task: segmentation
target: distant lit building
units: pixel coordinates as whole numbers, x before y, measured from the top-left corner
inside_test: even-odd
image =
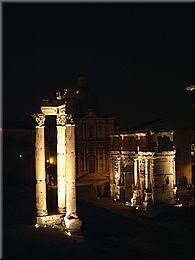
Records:
[[[109,172],[110,142],[109,135],[114,132],[114,118],[104,117],[97,117],[93,110],[89,110],[83,118],[76,118],[76,136],[77,158],[77,173],[79,177],[86,174],[91,173],[99,175],[103,175],[109,177]]]
[[[110,136],[111,140],[111,166],[110,179],[111,197],[115,199],[119,199],[130,203],[131,201],[132,206],[140,205],[144,203],[148,204],[148,199],[156,203],[174,203],[175,201],[176,182],[175,169],[175,152],[173,144],[173,131],[151,131],[144,130],[140,131],[132,131],[116,133]]]
[[[155,122],[144,125],[134,130],[123,132],[119,131],[110,136],[111,140],[111,167],[110,178],[111,196],[116,199],[120,199],[126,201],[131,201],[138,189],[140,198],[143,204],[146,191],[153,196],[156,192],[156,198],[154,195],[153,199],[155,202],[155,198],[158,202],[173,202],[176,190],[176,188],[185,188],[187,185],[192,183],[191,156],[190,152],[191,138],[191,129],[169,129],[167,120],[158,120]]]

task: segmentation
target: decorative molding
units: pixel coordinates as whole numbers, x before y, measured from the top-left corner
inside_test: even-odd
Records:
[[[32,116],[35,120],[37,124],[39,127],[44,126],[45,122],[45,115],[43,114],[33,114]]]
[[[65,124],[67,120],[65,115],[63,114],[58,114],[56,118],[56,122],[57,126],[65,126]]]
[[[54,106],[41,106],[41,110],[44,115],[57,115],[57,111],[58,107]]]

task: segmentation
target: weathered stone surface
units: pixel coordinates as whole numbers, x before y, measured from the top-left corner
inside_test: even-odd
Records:
[[[64,120],[62,123],[62,119],[57,123],[61,123],[63,125],[57,125],[57,179],[58,197],[58,212],[61,213],[65,213],[66,201],[65,202],[66,196],[66,189],[65,185],[66,181],[65,170],[65,165],[66,155],[65,146],[66,148],[65,141],[65,127],[63,124],[65,124],[65,118],[64,116]]]
[[[64,214],[54,214],[50,215],[39,217],[40,216],[36,217],[36,224],[38,224],[41,228],[41,226],[45,226],[45,225],[49,226],[58,225],[56,224],[60,225],[62,221],[62,217],[64,217]]]
[[[163,151],[165,152],[157,153],[155,154],[154,167],[154,181],[153,185],[154,201],[155,204],[161,203],[166,204],[171,204],[175,202],[175,162],[174,164],[175,156],[175,151]]]
[[[70,219],[65,217],[64,220],[65,218],[65,224],[67,228],[70,232],[73,231],[79,231],[81,227],[82,223],[81,220],[77,219],[79,218],[75,219]]]
[[[43,225],[56,225],[64,223],[60,217],[65,215],[65,212],[67,217],[74,216],[76,217],[76,186],[75,182],[76,176],[75,149],[75,127],[71,113],[66,113],[66,102],[64,99],[64,104],[59,106],[55,106],[59,103],[53,102],[54,106],[42,106],[41,110],[43,114],[36,114],[32,116],[35,118],[37,124],[36,129],[36,148],[35,152],[36,184],[36,204],[37,212],[36,223],[37,227]],[[44,130],[45,115],[56,115],[57,131],[57,188],[58,212],[62,214],[55,214],[47,216],[46,191],[45,149]],[[75,227],[80,223],[78,219],[74,221],[71,219],[69,225]],[[57,94],[58,99],[62,98],[60,91]],[[67,89],[65,91],[63,98],[67,95]]]
[[[46,195],[46,181],[45,162],[45,151],[44,132],[44,126],[36,126],[36,141],[35,148],[36,146],[35,154],[35,158],[36,178],[36,202],[37,214],[38,216],[42,216],[47,215]]]
[[[76,187],[75,183],[76,175],[75,154],[75,125],[73,124],[66,124],[66,171],[66,215],[68,216],[76,212]]]

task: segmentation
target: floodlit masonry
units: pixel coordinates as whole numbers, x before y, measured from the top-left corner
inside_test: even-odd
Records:
[[[111,197],[115,200],[120,200],[125,201],[132,206],[140,206],[146,209],[151,205],[155,205],[164,204],[164,205],[176,203],[176,190],[175,157],[175,152],[173,144],[173,131],[161,132],[156,132],[148,131],[138,132],[122,133],[111,135],[111,163],[112,165],[110,175],[110,185]]]
[[[37,211],[36,216],[36,226],[42,226],[60,224],[63,218],[64,218],[67,228],[71,229],[71,225],[74,228],[81,225],[81,223],[77,216],[76,203],[76,186],[75,182],[76,176],[75,153],[75,125],[71,114],[67,107],[68,104],[71,108],[71,100],[78,91],[64,89],[64,93],[58,92],[56,94],[58,99],[51,103],[40,107],[42,113],[34,114],[33,116],[35,120],[36,124],[35,162],[36,176],[36,207]],[[46,191],[45,146],[44,132],[45,124],[45,116],[56,116],[57,138],[57,196],[58,212],[52,214],[48,214],[46,199]]]

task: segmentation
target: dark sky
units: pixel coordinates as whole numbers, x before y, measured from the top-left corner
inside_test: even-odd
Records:
[[[124,4],[91,4],[63,3],[57,4],[47,3],[41,4],[3,3],[3,53],[4,57],[3,70],[3,104],[4,120],[25,120],[30,113],[34,113],[38,111],[40,99],[55,96],[55,92],[65,87],[71,82],[76,81],[80,72],[84,71],[87,75],[89,86],[98,97],[100,101],[102,115],[115,115],[121,120],[121,126],[131,126],[161,117],[174,119],[187,126],[190,122],[189,105],[189,100],[185,94],[184,87],[194,82],[194,8],[192,4],[134,4],[130,3]]]

